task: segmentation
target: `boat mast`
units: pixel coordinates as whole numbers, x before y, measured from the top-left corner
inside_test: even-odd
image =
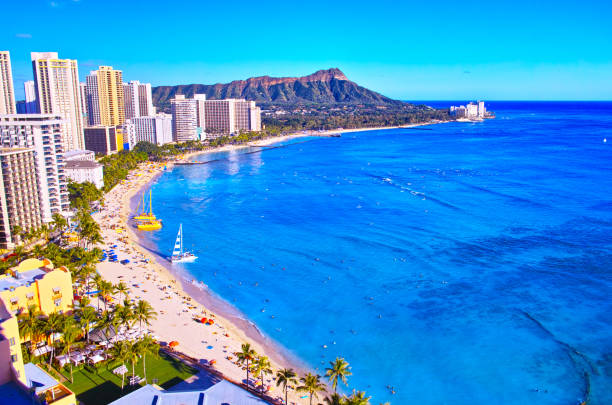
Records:
[[[151,215],[153,215],[152,210],[152,192],[150,189],[150,206],[149,215],[153,216]]]
[[[182,228],[182,224],[181,222],[179,230],[180,236],[180,245],[181,257],[183,254],[183,239]]]

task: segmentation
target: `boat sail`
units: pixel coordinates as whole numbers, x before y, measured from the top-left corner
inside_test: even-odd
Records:
[[[197,256],[190,252],[185,252],[183,249],[183,239],[182,224],[181,222],[179,229],[172,254],[171,258],[171,262],[173,263],[188,262],[192,262],[196,260]]]
[[[144,212],[144,196],[143,199],[143,212],[138,216],[134,217],[135,220],[139,222],[137,226],[138,230],[151,231],[161,229],[162,225],[161,220],[156,218],[152,210],[152,193],[150,190],[149,199],[149,212],[147,213]]]

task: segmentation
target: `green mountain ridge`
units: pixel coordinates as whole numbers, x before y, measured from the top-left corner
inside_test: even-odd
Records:
[[[406,105],[403,101],[391,99],[371,90],[358,85],[350,80],[337,68],[321,70],[307,76],[277,78],[266,76],[256,77],[245,80],[239,80],[224,84],[219,83],[212,85],[196,84],[169,86],[159,86],[152,89],[154,104],[159,108],[166,111],[169,107],[169,102],[175,95],[180,94],[190,97],[194,94],[206,94],[208,99],[242,98],[264,104],[353,104],[376,105],[393,105],[397,106]]]

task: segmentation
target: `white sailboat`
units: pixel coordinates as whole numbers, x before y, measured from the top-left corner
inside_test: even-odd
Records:
[[[192,262],[198,258],[193,253],[189,252],[185,252],[183,249],[183,239],[182,224],[180,224],[179,229],[175,243],[171,258],[171,263]]]

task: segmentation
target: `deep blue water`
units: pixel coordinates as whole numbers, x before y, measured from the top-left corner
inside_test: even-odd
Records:
[[[163,175],[153,187],[156,214],[164,219],[164,230],[147,235],[163,255],[169,253],[180,221],[184,222],[185,244],[194,247],[200,259],[185,268],[256,323],[264,332],[320,372],[338,354],[352,363],[350,387],[368,391],[376,403],[387,401],[397,404],[575,404],[587,399],[590,404],[612,404],[612,103],[557,103],[501,102],[487,105],[498,117],[481,123],[451,123],[416,129],[348,133],[339,138],[303,139],[282,147],[246,154],[216,154],[219,161],[201,166],[179,167]],[[386,386],[396,387],[393,396]]]

